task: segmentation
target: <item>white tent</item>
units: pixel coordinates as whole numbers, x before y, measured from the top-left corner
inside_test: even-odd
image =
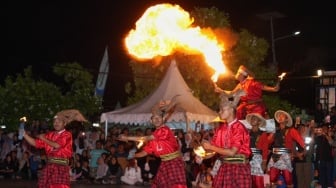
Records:
[[[128,124],[139,125],[148,125],[151,115],[151,109],[158,101],[163,100],[170,100],[173,96],[180,95],[176,98],[177,106],[175,111],[168,120],[168,124],[174,125],[173,129],[174,128],[180,128],[185,130],[189,128],[190,124],[194,123],[198,121],[203,124],[206,124],[212,120],[217,116],[216,112],[212,110],[205,105],[192,95],[192,90],[188,86],[179,71],[175,61],[173,60],[158,88],[153,92],[141,101],[132,105],[119,109],[109,112],[103,113],[100,120],[101,122],[110,123]],[[175,127],[178,123],[180,127]]]

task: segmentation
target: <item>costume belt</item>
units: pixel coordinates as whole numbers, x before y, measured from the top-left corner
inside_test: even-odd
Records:
[[[287,153],[287,154],[291,153],[291,150],[286,148],[273,148],[273,152],[272,150],[273,154],[278,154],[279,155]]]
[[[176,158],[181,156],[181,152],[179,151],[177,151],[175,152],[163,155],[160,155],[161,160],[164,161],[168,161]]]
[[[262,99],[258,99],[256,100],[252,100],[242,101],[242,103],[247,105],[251,104],[260,103],[264,101]]]
[[[69,165],[69,160],[65,158],[50,157],[49,157],[47,161],[49,163],[57,164],[66,166]]]
[[[252,154],[262,154],[262,150],[257,148],[251,148]]]
[[[222,157],[221,159],[222,163],[237,164],[244,164],[249,162],[249,160],[244,156],[246,155],[239,154],[238,155],[230,156]]]

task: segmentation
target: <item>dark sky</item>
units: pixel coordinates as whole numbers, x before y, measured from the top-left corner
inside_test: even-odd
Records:
[[[129,58],[123,48],[123,39],[129,30],[133,28],[136,21],[144,12],[150,6],[161,3],[169,3],[178,4],[187,11],[191,11],[195,7],[215,7],[229,14],[232,26],[237,30],[245,28],[260,37],[270,40],[270,22],[260,19],[257,15],[275,11],[282,13],[285,17],[274,20],[275,38],[287,35],[298,29],[303,33],[299,36],[277,41],[276,46],[277,57],[280,71],[288,71],[303,75],[311,75],[316,68],[335,69],[335,31],[334,27],[335,18],[331,3],[318,4],[318,2],[281,0],[277,1],[265,0],[237,0],[233,1],[219,0],[187,0],[181,1],[127,0],[118,1],[114,0],[78,0],[30,2],[13,0],[7,2],[8,31],[7,62],[0,63],[1,81],[6,76],[22,72],[28,65],[32,65],[34,73],[41,78],[48,78],[52,65],[64,62],[78,62],[97,76],[100,62],[106,45],[109,45],[109,53],[111,70],[108,81],[105,96],[105,105],[107,109],[113,109],[117,101],[124,103],[123,87],[125,82],[132,79],[127,63]],[[283,90],[284,95],[292,95],[291,91],[295,86],[290,85]],[[294,79],[292,83],[302,82],[302,79]],[[270,57],[265,60],[270,62]]]

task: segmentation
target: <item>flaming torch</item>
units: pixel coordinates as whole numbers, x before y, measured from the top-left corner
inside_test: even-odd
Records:
[[[177,5],[165,4],[158,4],[147,9],[140,19],[136,23],[136,28],[131,30],[125,38],[125,45],[130,55],[140,60],[145,60],[160,56],[167,56],[179,50],[180,51],[186,52],[191,54],[200,53],[204,56],[206,62],[215,72],[211,79],[216,82],[219,75],[225,73],[226,69],[222,60],[222,51],[224,50],[224,46],[218,43],[216,36],[211,32],[203,30],[199,27],[192,26],[193,20],[187,12]]]
[[[205,150],[202,146],[197,146],[199,147],[194,148],[194,150],[193,150],[195,154],[203,159],[205,159],[213,157],[215,154],[215,152],[210,152]]]
[[[21,140],[22,140],[24,135],[25,129],[24,131],[25,127],[25,123],[27,122],[27,118],[24,116],[20,118],[20,122],[19,129],[18,134],[19,132],[18,139]]]
[[[138,149],[142,147],[144,143],[142,140],[140,140],[137,145],[137,147]]]
[[[282,79],[286,76],[286,72],[283,72],[282,74],[278,76],[279,80],[279,81],[284,80]]]

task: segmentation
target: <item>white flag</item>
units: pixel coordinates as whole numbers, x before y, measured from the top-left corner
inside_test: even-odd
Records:
[[[109,64],[108,51],[108,47],[106,47],[105,50],[104,55],[101,62],[97,79],[95,91],[95,95],[98,96],[103,97],[106,84],[109,72]]]

